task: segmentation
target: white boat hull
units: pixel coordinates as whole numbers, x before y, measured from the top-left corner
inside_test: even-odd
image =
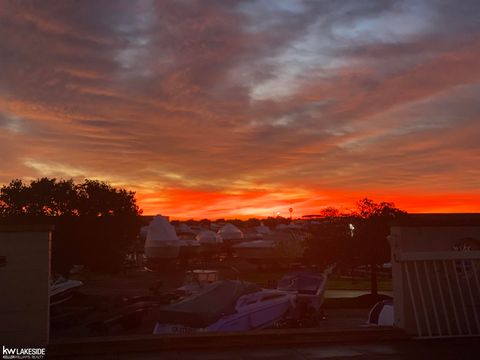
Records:
[[[289,293],[273,290],[263,290],[263,291],[246,295],[239,299],[236,308],[236,312],[230,315],[224,316],[212,324],[204,328],[194,328],[178,324],[165,324],[157,323],[154,329],[154,334],[180,333],[199,332],[239,332],[263,329],[272,325],[277,321],[283,318],[294,305],[295,296]]]
[[[180,246],[164,245],[166,246],[146,246],[144,251],[146,256],[148,260],[171,260],[175,259],[179,256],[180,252]]]
[[[274,323],[282,318],[291,307],[292,303],[290,299],[285,298],[276,302],[267,304],[266,306],[261,306],[253,308],[248,311],[227,316],[206,328],[205,331],[220,332],[231,332],[257,330],[265,328],[270,326]]]
[[[385,300],[377,303],[374,306],[370,311],[367,323],[370,325],[385,326],[394,326],[394,313],[393,300]]]
[[[195,240],[180,240],[180,244],[179,257],[184,258],[190,258],[198,256],[200,252],[201,247],[199,242]]]

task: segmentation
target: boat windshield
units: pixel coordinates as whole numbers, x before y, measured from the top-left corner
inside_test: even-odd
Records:
[[[325,280],[325,276],[321,274],[307,273],[296,273],[292,274],[288,274],[281,279],[278,284],[277,289],[285,291],[295,291],[301,294],[316,294],[324,285]]]

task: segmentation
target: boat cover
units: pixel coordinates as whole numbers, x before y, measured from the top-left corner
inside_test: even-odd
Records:
[[[200,328],[205,327],[219,320],[222,317],[234,313],[237,301],[241,296],[262,290],[259,286],[252,283],[235,280],[226,280],[212,283],[205,286],[200,293],[194,295],[182,301],[167,306],[160,311],[159,316],[159,323],[179,324],[191,327]]]
[[[186,223],[181,223],[175,228],[177,235],[181,235],[188,234],[186,235],[195,234],[195,233]]]
[[[280,280],[278,284],[277,289],[285,291],[295,291],[301,294],[315,294],[325,286],[325,282],[326,278],[325,275],[309,272],[296,272],[294,273],[290,273],[286,275]]]
[[[176,243],[179,239],[177,235],[173,226],[168,222],[168,218],[160,215],[156,215],[150,223],[148,228],[145,246],[155,246],[159,243]]]
[[[196,237],[197,241],[198,241],[202,244],[218,244],[222,243],[222,239],[219,235],[214,232],[210,230],[202,230]]]
[[[244,235],[242,231],[234,225],[230,223],[228,223],[225,225],[217,232],[220,237],[224,240],[236,240],[243,239]]]

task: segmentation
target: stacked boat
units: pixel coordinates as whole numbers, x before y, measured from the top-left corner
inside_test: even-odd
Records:
[[[182,239],[192,239],[195,237],[195,233],[187,224],[183,223],[179,223],[175,228],[176,234]]]
[[[285,275],[278,283],[277,288],[279,290],[290,292],[296,294],[296,309],[301,313],[297,316],[301,318],[307,316],[305,315],[319,314],[324,300],[324,296],[326,288],[327,276],[327,272],[322,273],[304,272],[294,272]]]
[[[237,227],[230,223],[223,225],[216,233],[210,230],[203,230],[196,234],[188,225],[181,223],[175,229],[169,222],[169,217],[158,215],[152,220],[147,229],[143,228],[142,232],[146,231],[145,254],[149,263],[162,262],[179,258],[185,260],[197,257],[200,253],[204,256],[211,256],[226,250],[230,257],[235,254],[240,258],[255,262],[289,261],[297,259],[303,255],[303,244],[304,236],[301,231],[297,231],[290,229],[285,225],[272,231],[262,224],[255,228],[254,232],[245,234]]]
[[[202,230],[196,235],[196,239],[200,246],[200,252],[204,255],[212,255],[220,252],[222,245],[223,241],[221,237],[216,233],[210,230]]]
[[[264,235],[269,234],[271,231],[269,227],[264,225],[262,221],[261,224],[259,226],[255,227],[255,231],[259,234]]]
[[[272,232],[263,231],[263,240],[245,241],[233,245],[234,252],[241,258],[257,263],[263,261],[267,262],[276,261],[292,261],[299,258],[303,255],[304,248],[303,243],[305,239],[302,234],[291,231],[282,231],[276,230]]]
[[[145,243],[145,254],[149,262],[156,262],[156,263],[175,259],[179,256],[181,243],[177,235],[173,226],[169,222],[169,217],[158,215],[150,222]]]
[[[195,239],[196,234],[188,225],[184,223],[180,223],[175,229],[176,233],[180,240],[180,248],[179,257],[184,260],[187,260],[196,257],[200,252],[200,243]]]
[[[268,261],[277,258],[277,247],[275,242],[271,240],[255,240],[253,241],[248,241],[239,243],[233,246],[234,250],[238,257],[243,259],[255,261]]]
[[[232,244],[238,243],[244,241],[244,235],[242,231],[237,227],[230,223],[228,223],[218,230],[217,234],[219,235],[223,242],[229,243]]]

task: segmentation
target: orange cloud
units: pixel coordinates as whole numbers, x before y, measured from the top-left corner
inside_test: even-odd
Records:
[[[479,3],[474,2],[461,6],[432,2],[418,8],[406,1],[393,6],[388,2],[309,2],[299,3],[170,1],[54,2],[17,3],[0,0],[0,152],[2,156],[1,185],[14,178],[31,179],[43,176],[67,178],[97,178],[137,191],[139,202],[147,214],[165,213],[175,217],[231,217],[268,216],[278,212],[287,215],[291,206],[296,216],[313,213],[325,206],[351,208],[358,199],[368,196],[377,201],[391,201],[408,211],[478,211],[480,180],[480,150],[478,136],[480,129],[480,74],[478,63],[480,48]]]

